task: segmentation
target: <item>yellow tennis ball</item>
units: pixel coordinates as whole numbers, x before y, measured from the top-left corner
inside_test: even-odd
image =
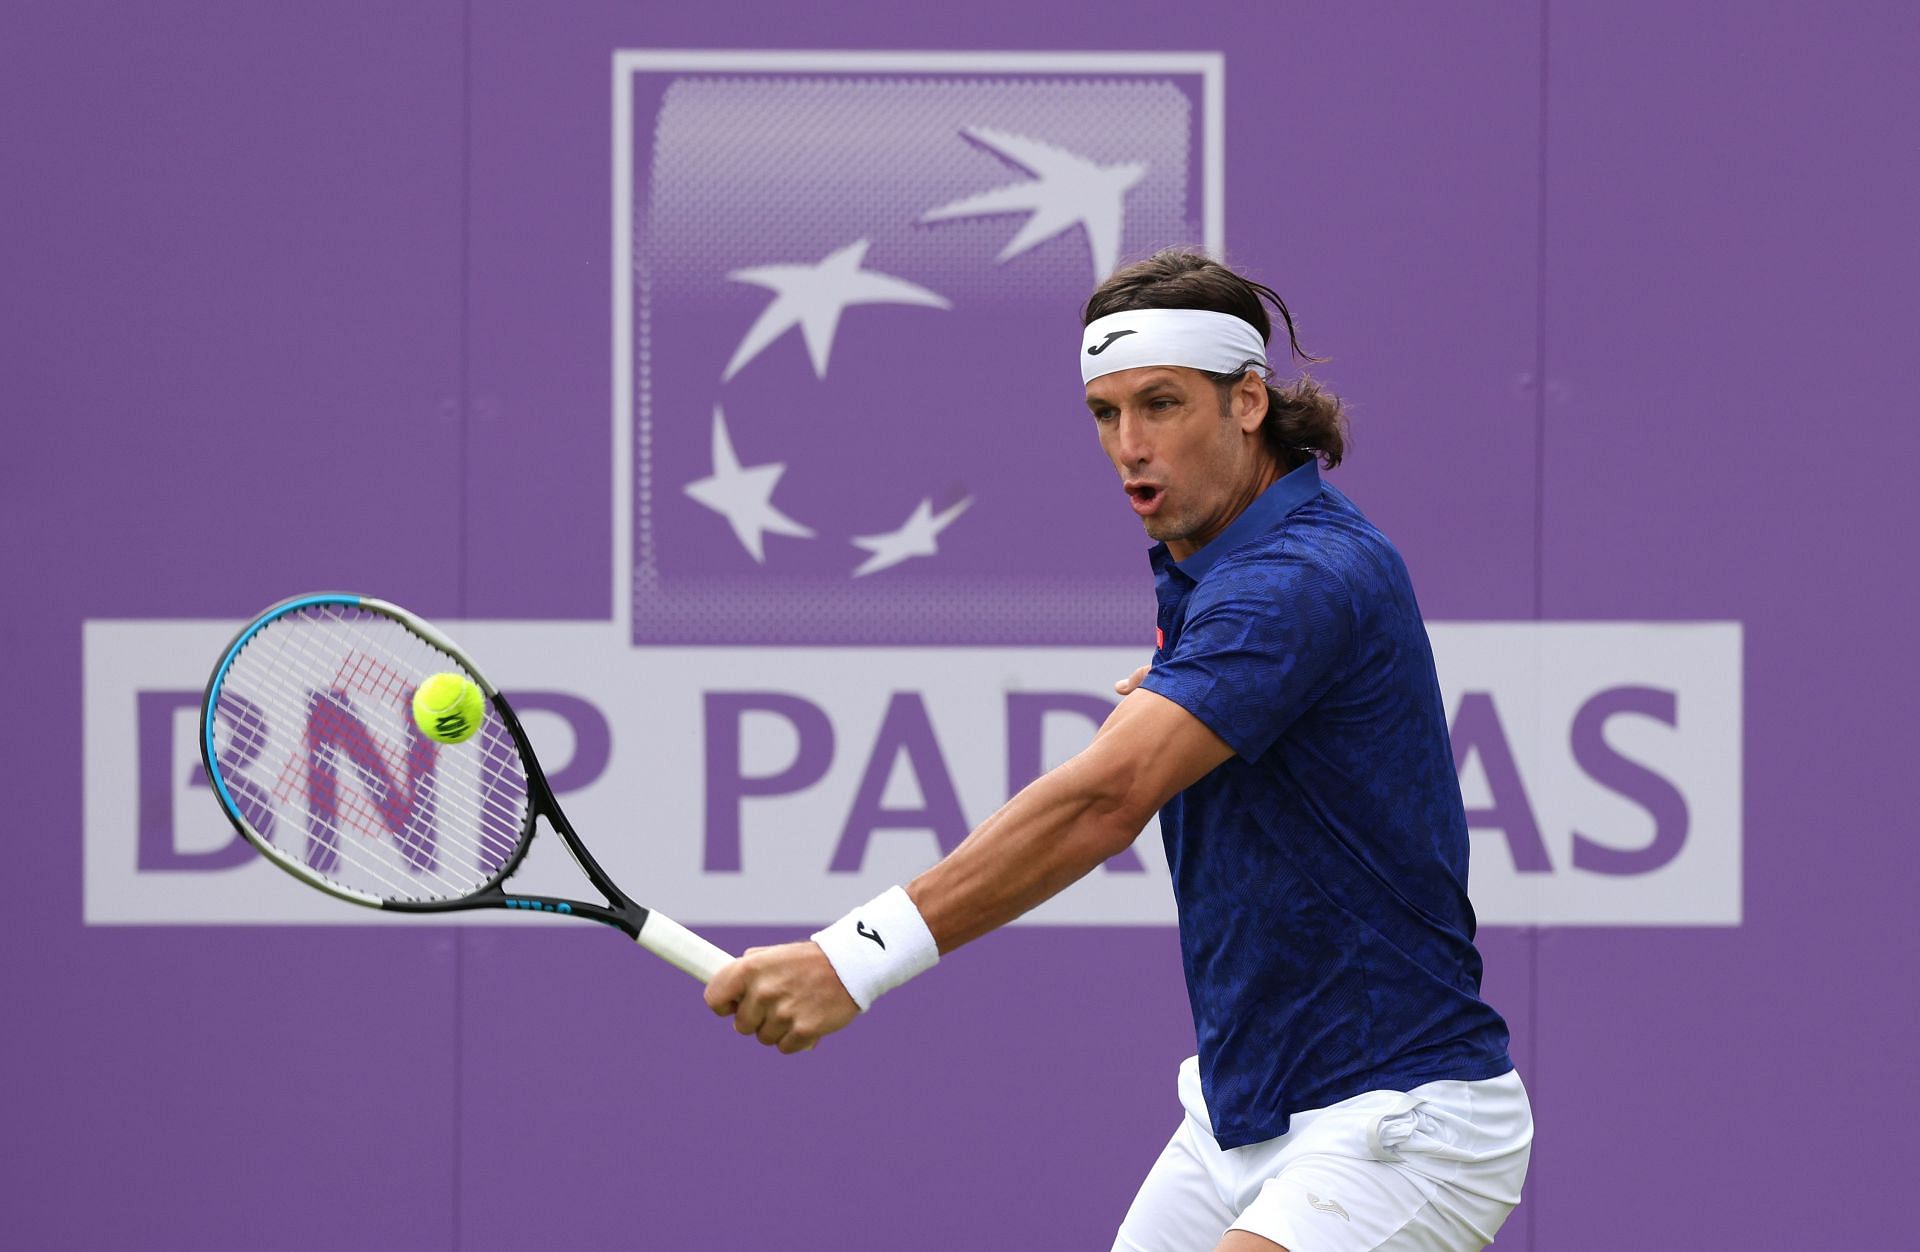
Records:
[[[485,716],[485,700],[480,687],[463,673],[443,672],[432,676],[420,685],[413,696],[412,711],[415,722],[426,736],[440,743],[457,744],[469,739],[479,728]]]

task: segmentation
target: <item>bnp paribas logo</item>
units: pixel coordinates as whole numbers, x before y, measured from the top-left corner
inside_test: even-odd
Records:
[[[636,643],[1015,644],[1138,642],[1146,585],[1139,540],[1078,396],[1078,311],[1092,287],[1126,260],[1177,242],[1219,248],[1220,59],[1215,55],[915,54],[620,52],[615,74],[617,597]]]

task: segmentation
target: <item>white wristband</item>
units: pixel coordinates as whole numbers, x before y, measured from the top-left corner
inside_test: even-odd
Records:
[[[938,947],[916,906],[903,888],[895,886],[810,937],[821,947],[851,997],[864,1012],[878,996],[932,967],[939,959]]]

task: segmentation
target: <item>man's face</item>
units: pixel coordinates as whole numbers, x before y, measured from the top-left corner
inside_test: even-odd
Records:
[[[1264,461],[1257,432],[1266,412],[1265,386],[1251,372],[1225,390],[1201,372],[1185,367],[1147,366],[1106,375],[1086,384],[1086,402],[1096,421],[1101,445],[1119,474],[1133,508],[1151,538],[1166,542],[1174,559],[1183,559],[1219,533],[1258,493]]]

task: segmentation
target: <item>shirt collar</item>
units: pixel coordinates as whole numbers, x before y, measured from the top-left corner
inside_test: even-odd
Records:
[[[1317,460],[1311,459],[1274,482],[1210,542],[1183,560],[1172,561],[1163,544],[1156,545],[1149,556],[1156,571],[1170,567],[1196,583],[1225,555],[1278,525],[1286,516],[1318,494],[1321,486]]]

